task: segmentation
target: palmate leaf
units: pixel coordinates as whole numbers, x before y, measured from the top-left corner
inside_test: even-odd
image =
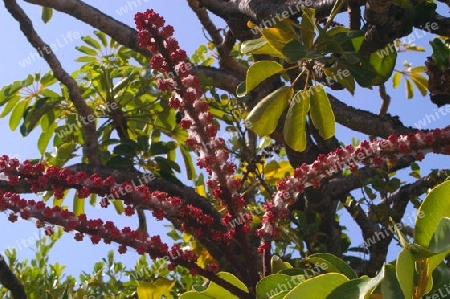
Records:
[[[420,74],[411,72],[410,76],[411,78],[411,79],[419,90],[422,95],[422,96],[426,96],[428,92],[428,80]]]

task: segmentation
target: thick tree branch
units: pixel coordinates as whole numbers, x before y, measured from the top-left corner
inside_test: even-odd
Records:
[[[52,50],[39,36],[34,29],[31,21],[19,5],[18,6],[15,0],[4,0],[5,6],[12,16],[19,22],[21,31],[22,31],[30,43],[43,57],[53,71],[54,76],[63,84],[68,88],[69,95],[70,99],[74,104],[79,114],[85,119],[89,119],[93,112],[83,99],[81,92],[76,82],[63,68],[60,62]],[[86,158],[93,164],[100,164],[101,160],[98,148],[98,143],[96,127],[94,122],[85,123],[83,120],[82,126],[85,137],[85,143],[83,146],[83,151]]]
[[[381,116],[362,110],[351,107],[340,101],[332,95],[328,94],[335,116],[337,122],[351,129],[368,135],[386,138],[391,134],[402,135],[417,131],[415,128],[404,126],[397,116],[393,117],[388,114]]]
[[[450,37],[450,18],[445,17],[439,14],[440,13],[435,13],[433,17],[430,20],[424,21],[420,24],[415,25],[420,28],[423,28],[428,31],[435,34]],[[438,26],[430,26],[430,24],[432,24],[434,23]]]
[[[3,256],[1,254],[0,257],[0,283],[6,288],[11,291],[12,297],[14,299],[26,299],[27,297],[25,292],[24,287],[22,284],[14,274],[6,263]]]
[[[295,0],[279,0],[275,1],[259,0],[232,0],[228,1],[214,0],[199,0],[200,3],[209,10],[220,17],[224,18],[225,20],[234,15],[239,15],[247,17],[242,21],[247,22],[249,19],[253,21],[258,20],[271,20],[274,16],[283,12],[293,12],[296,8],[309,3],[305,1]],[[329,15],[336,1],[337,0],[318,0],[309,2],[312,4],[307,7],[315,8],[317,17],[323,17]],[[301,14],[301,11],[297,10],[296,13],[292,13],[292,16],[296,16]]]
[[[188,4],[197,16],[202,25],[209,34],[218,51],[219,55],[219,63],[222,68],[228,69],[240,75],[241,76],[245,76],[247,71],[246,67],[235,60],[230,54],[230,49],[220,34],[220,32],[214,24],[209,17],[206,9],[200,6],[198,0],[188,0]]]

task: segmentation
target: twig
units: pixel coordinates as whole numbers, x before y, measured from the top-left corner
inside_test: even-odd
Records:
[[[387,94],[385,85],[383,83],[381,86],[380,84],[379,90],[380,96],[382,100],[382,103],[380,109],[379,114],[381,117],[385,116],[387,112],[391,101],[391,97]]]

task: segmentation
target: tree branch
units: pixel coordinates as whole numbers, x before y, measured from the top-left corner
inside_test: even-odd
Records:
[[[1,254],[0,256],[0,283],[6,288],[11,291],[12,297],[14,299],[24,299],[28,298],[25,292],[24,287],[17,277],[16,277],[6,263],[3,256]]]
[[[54,76],[63,84],[67,87],[70,99],[74,104],[79,114],[85,119],[89,119],[93,112],[83,99],[81,92],[76,82],[62,67],[61,63],[51,49],[39,36],[34,29],[31,21],[19,5],[18,6],[15,0],[4,0],[5,6],[11,15],[19,22],[21,31],[22,31],[30,43],[43,57],[53,71]],[[97,131],[94,122],[85,123],[83,120],[82,126],[85,137],[85,143],[83,146],[83,151],[86,158],[93,164],[100,164],[101,161],[98,146]]]
[[[237,62],[230,54],[230,50],[222,37],[219,32],[220,32],[214,24],[209,17],[206,9],[200,6],[198,0],[188,0],[188,3],[191,9],[194,11],[203,27],[209,34],[218,51],[219,55],[219,62],[220,66],[230,70],[240,75],[241,76],[245,76],[247,72],[247,68],[243,65]]]
[[[337,122],[351,129],[368,135],[386,138],[391,134],[402,135],[417,131],[417,129],[404,126],[397,116],[393,117],[388,114],[381,116],[362,110],[351,107],[340,101],[332,95],[328,94],[335,116]]]

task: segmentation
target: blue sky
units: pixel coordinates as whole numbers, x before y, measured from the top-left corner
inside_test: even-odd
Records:
[[[164,16],[168,23],[175,27],[175,36],[182,46],[190,56],[199,45],[207,42],[196,16],[190,11],[185,0],[174,0],[168,1],[160,0],[146,1],[142,0],[128,1],[111,0],[99,1],[85,1],[122,22],[134,27],[133,17],[135,12],[151,7]],[[30,46],[21,32],[17,23],[8,13],[2,5],[0,11],[0,39],[4,41],[0,46],[0,70],[0,85],[4,86],[15,80],[24,80],[28,73],[47,72],[49,68],[43,59],[39,59],[33,54],[37,51]],[[70,73],[78,68],[79,64],[73,62],[80,53],[73,48],[82,44],[80,40],[68,36],[91,35],[94,29],[75,19],[62,13],[54,12],[53,19],[46,25],[40,19],[41,7],[20,2],[21,5],[33,21],[36,30],[48,44],[57,43],[58,47],[55,53],[61,61],[64,68]],[[55,247],[50,258],[53,263],[57,261],[68,266],[69,274],[77,274],[83,270],[90,272],[95,261],[99,261],[111,249],[117,250],[117,245],[91,245],[89,240],[78,242],[74,241],[72,235],[68,234]],[[416,96],[410,100],[406,100],[403,80],[398,90],[393,90],[391,80],[385,83],[392,98],[389,113],[399,116],[405,124],[412,126],[420,120],[426,119],[426,115],[435,114],[436,108],[427,97],[423,97],[416,91]],[[17,157],[21,160],[39,157],[36,143],[39,132],[34,132],[24,139],[18,131],[10,132],[7,119],[0,119],[0,131],[2,138],[0,145],[0,154],[6,154]],[[0,215],[0,224],[3,228],[0,243],[0,252],[7,248],[36,235],[37,230],[31,222],[23,220],[12,225],[7,219],[7,213]],[[332,92],[341,100],[355,107],[377,113],[380,105],[380,99],[376,90],[372,91],[357,89],[353,97],[346,91]],[[397,67],[401,70],[403,59],[412,62],[414,66],[423,65],[427,53],[399,53]],[[423,174],[427,174],[431,168],[445,167],[448,163],[448,157],[434,157],[426,159],[426,164],[422,163]],[[339,125],[337,137],[346,144],[350,143],[352,138],[367,139],[365,135],[353,133]],[[91,217],[114,218],[114,213],[95,208],[87,211]],[[427,124],[426,128],[445,127],[449,122],[449,116],[443,116]],[[119,259],[129,266],[133,266],[138,257],[137,253],[131,250]],[[429,50],[428,40],[431,34],[420,31],[421,38],[416,38],[415,43]],[[149,225],[151,229],[150,234],[165,234],[161,222],[154,224]],[[32,256],[34,244],[18,252],[19,259]],[[120,217],[119,225],[137,226],[137,219]],[[359,231],[354,229],[349,230],[351,235],[359,235]],[[356,227],[351,221],[346,220],[346,226]],[[363,241],[356,238],[354,245],[359,245]],[[341,22],[346,24],[345,15]],[[35,197],[30,194],[27,198]]]

